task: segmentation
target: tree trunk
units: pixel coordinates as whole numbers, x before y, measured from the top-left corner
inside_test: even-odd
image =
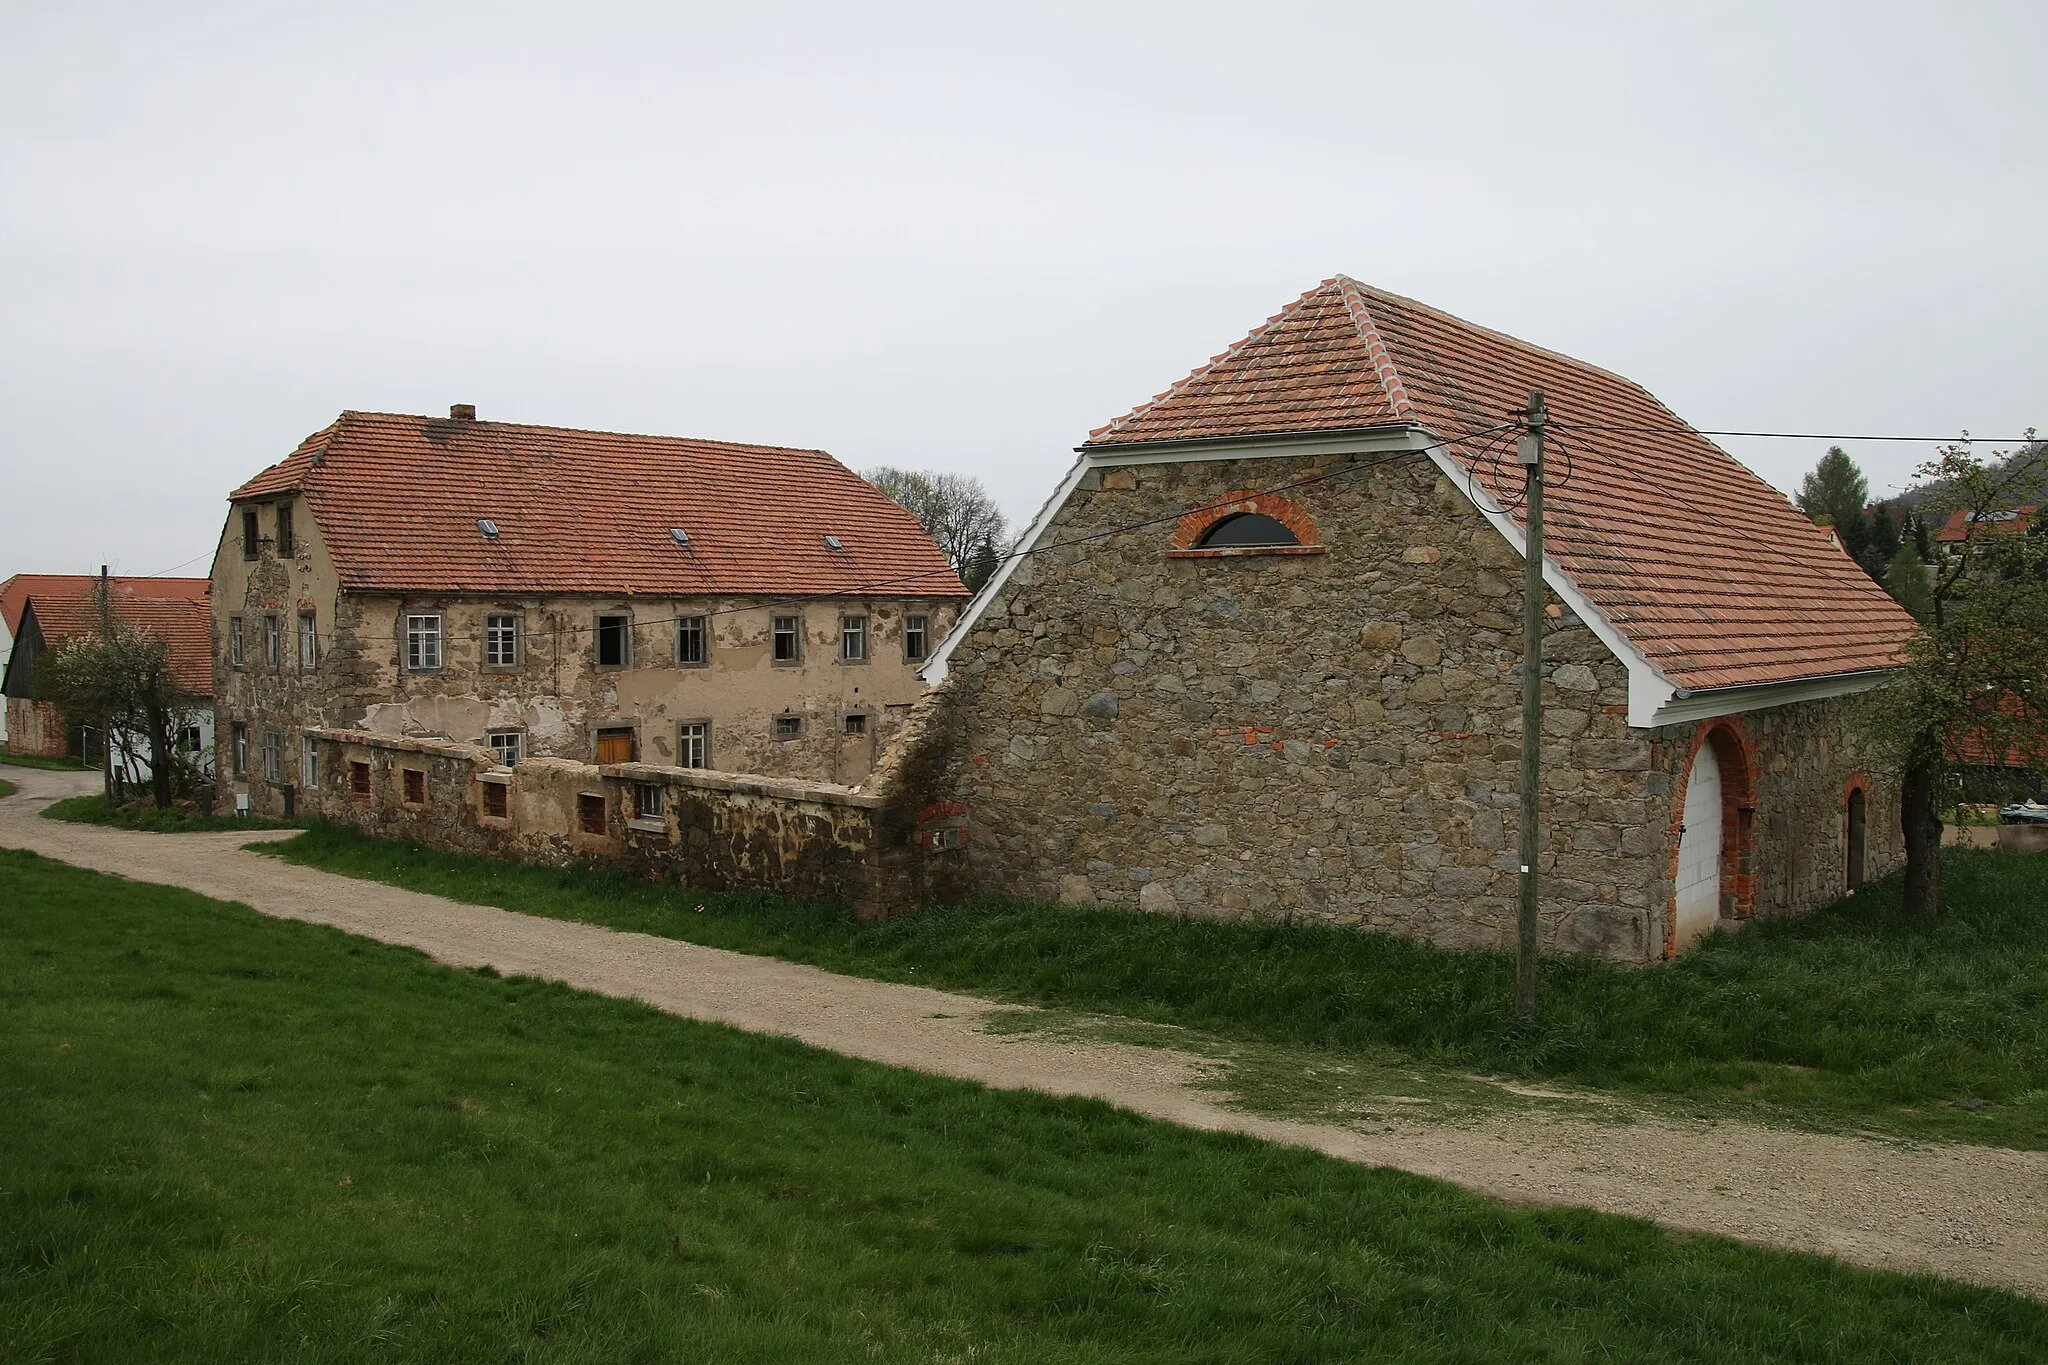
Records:
[[[150,736],[153,803],[159,809],[167,808],[172,804],[173,784],[172,764],[174,760],[174,741],[169,732],[171,716],[164,708],[152,706],[147,713],[150,730]]]
[[[1938,788],[1941,769],[1939,740],[1930,732],[1922,731],[1914,737],[1901,779],[1901,819],[1906,858],[1904,878],[1904,904],[1909,911],[1932,917],[1939,913],[1939,855],[1943,828],[1938,809]]]

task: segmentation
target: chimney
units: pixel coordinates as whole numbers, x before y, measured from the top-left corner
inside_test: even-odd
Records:
[[[451,420],[471,422],[476,421],[476,410],[475,405],[467,403],[452,404],[449,411]]]

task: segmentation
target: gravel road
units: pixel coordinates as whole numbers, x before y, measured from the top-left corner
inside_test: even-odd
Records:
[[[1730,1122],[1609,1124],[1515,1112],[1455,1126],[1408,1121],[1367,1131],[1265,1118],[1228,1108],[1200,1084],[1212,1062],[1176,1051],[983,1030],[986,1016],[1015,1007],[950,992],[863,980],[769,959],[461,903],[279,862],[241,849],[260,834],[155,835],[43,820],[36,815],[49,801],[96,787],[97,775],[0,768],[22,791],[0,801],[0,846],[27,848],[74,865],[243,903],[267,915],[319,923],[418,950],[455,968],[483,965],[642,1002],[677,1015],[790,1038],[847,1055],[1006,1088],[1097,1098],[1150,1117],[1199,1129],[1229,1131],[1449,1181],[1481,1194],[1513,1201],[1577,1205],[1777,1247],[1827,1254],[1862,1265],[1939,1274],[2048,1298],[2048,1153],[1896,1142],[1783,1131]]]

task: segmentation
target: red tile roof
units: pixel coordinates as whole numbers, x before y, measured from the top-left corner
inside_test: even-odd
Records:
[[[18,574],[0,582],[0,614],[10,634],[18,633],[22,607],[31,594],[71,595],[92,592],[99,579],[95,575]],[[209,589],[209,580],[204,578],[144,577],[114,577],[109,580],[116,593],[133,597],[188,598],[204,599]]]
[[[387,592],[554,593],[685,595],[770,594],[965,597],[966,590],[916,518],[825,452],[490,422],[349,411],[229,496],[236,501],[302,490],[346,590]],[[499,527],[495,541],[479,531],[480,518]],[[690,544],[678,546],[670,528],[683,529]]]
[[[180,686],[199,697],[212,696],[211,610],[204,591],[181,597],[114,595],[114,611],[118,618],[170,643],[172,672]],[[45,644],[53,646],[61,640],[98,633],[100,620],[97,592],[31,593],[27,599]],[[204,586],[208,580],[186,580]]]
[[[1894,665],[1915,623],[1781,494],[1679,419],[1642,387],[1606,371],[1340,276],[1326,281],[1173,388],[1093,434],[1087,448],[1414,424],[1442,439],[1496,426],[1525,408],[1530,389],[1543,389],[1553,424],[1547,449],[1546,550],[1570,580],[1674,685],[1710,689],[1876,670]],[[1449,449],[1466,476],[1505,507],[1519,507],[1520,468],[1476,440]]]
[[[1974,534],[1997,533],[2024,534],[2030,531],[2037,509],[2036,505],[2016,506],[2005,513],[1992,513],[1987,520],[1971,525],[1971,513],[1966,509],[1954,510],[1935,538],[1944,543],[1962,543]]]

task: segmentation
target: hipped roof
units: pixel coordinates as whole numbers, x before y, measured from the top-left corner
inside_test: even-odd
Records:
[[[1641,386],[1603,369],[1464,321],[1420,303],[1336,275],[1170,389],[1092,435],[1087,449],[1413,425],[1444,439],[1499,427],[1542,389],[1551,417],[1545,501],[1547,556],[1568,579],[1666,678],[1685,689],[1727,688],[1878,670],[1896,665],[1915,623],[1896,603],[1780,493],[1685,423]],[[1522,470],[1512,462],[1512,433],[1448,446],[1459,472],[1521,524]]]

